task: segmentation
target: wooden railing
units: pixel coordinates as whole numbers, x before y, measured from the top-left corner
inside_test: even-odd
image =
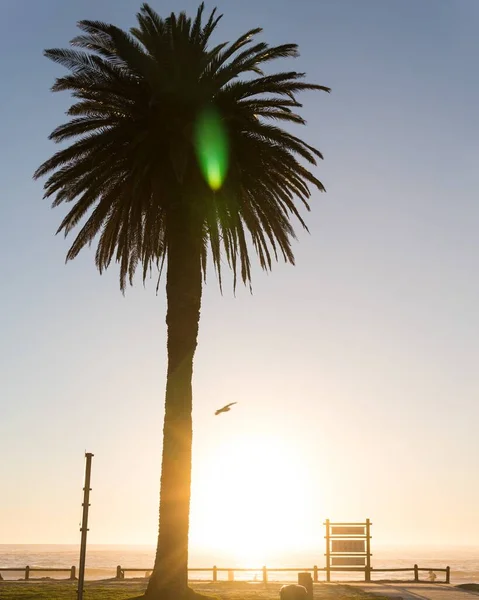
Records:
[[[414,572],[414,582],[419,582],[419,571],[436,572],[445,572],[445,583],[450,584],[450,565],[444,568],[426,567],[420,567],[416,564],[411,568],[378,568],[370,569],[374,572]]]
[[[5,572],[23,572],[25,581],[30,579],[30,573],[35,572],[69,572],[70,574],[69,580],[76,580],[76,567],[72,566],[69,568],[50,568],[34,567],[27,566],[23,567],[12,567],[4,568],[0,567],[0,573]]]
[[[292,572],[290,573],[307,572],[312,573],[313,582],[319,583],[319,573],[326,573],[327,568],[321,568],[316,565],[309,567],[269,568],[265,566],[258,568],[218,567],[215,565],[212,567],[188,568],[189,573],[202,572],[210,572],[212,575],[212,582],[218,582],[218,573],[223,572],[228,573],[228,581],[234,581],[234,576],[235,572],[261,573],[263,583],[268,583],[268,573]],[[419,582],[419,572],[445,572],[445,577],[444,583],[450,584],[450,567],[441,568],[429,567],[420,567],[416,564],[410,568],[371,568],[371,573],[414,572],[414,582]],[[47,568],[26,566],[24,567],[10,567],[4,568],[0,567],[0,572],[23,572],[25,581],[30,579],[30,574],[36,572],[40,573],[49,572],[68,572],[70,580],[76,580],[76,567],[64,568]],[[125,579],[125,572],[142,572],[146,573],[151,572],[151,568],[131,568],[118,565],[116,569],[116,579]],[[364,572],[364,567],[330,567],[330,571],[335,572]]]
[[[228,572],[228,581],[234,581],[234,573],[237,572],[262,573],[262,581],[266,584],[268,581],[268,572],[309,572],[313,573],[313,582],[319,582],[318,573],[325,570],[316,566],[312,567],[276,568],[269,568],[265,566],[253,568],[233,567],[218,567],[215,565],[212,567],[188,568],[189,572],[212,572],[212,582],[218,582],[218,572]],[[125,572],[151,572],[151,569],[139,568],[129,568],[118,565],[116,572],[116,579],[125,579]]]
[[[319,572],[327,573],[326,567],[320,569],[316,564],[312,567],[280,568],[269,568],[265,566],[258,568],[231,568],[217,567],[216,565],[212,567],[194,568],[188,568],[188,572],[212,572],[212,582],[218,581],[218,572],[228,572],[228,581],[234,581],[234,573],[239,572],[262,573],[262,579],[263,583],[268,583],[268,573],[279,572],[308,572],[312,573],[313,582],[319,582]],[[419,571],[445,572],[445,583],[450,584],[450,567],[441,568],[425,567],[420,567],[416,564],[410,568],[371,568],[371,573],[375,573],[382,572],[386,573],[393,572],[414,572],[414,581],[419,583]],[[139,568],[130,568],[117,565],[116,579],[125,579],[125,572],[151,572],[151,569]],[[364,567],[330,567],[330,571],[335,572],[364,572]]]

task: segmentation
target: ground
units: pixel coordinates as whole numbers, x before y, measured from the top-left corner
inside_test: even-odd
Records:
[[[397,600],[398,597],[404,600],[479,600],[477,593],[473,593],[474,584],[468,584],[457,586],[439,583],[427,583],[423,582],[419,583],[403,582],[377,582],[373,583],[365,583],[351,584],[351,587],[358,585],[366,592],[378,594],[391,600]]]
[[[464,590],[476,593],[479,593],[479,584],[477,583],[465,583],[467,584],[462,584],[458,586],[456,586]]]
[[[37,582],[29,581],[7,582],[0,582],[0,600],[76,600],[77,582]],[[196,591],[213,596],[221,600],[279,600],[279,591],[283,583],[270,583],[265,587],[262,583],[222,582],[212,583],[191,583]],[[84,600],[125,600],[141,594],[147,585],[143,578],[142,580],[124,581],[111,580],[92,582],[86,582],[84,592]],[[364,592],[358,588],[342,585],[314,584],[314,600],[373,600],[378,600],[378,597]]]

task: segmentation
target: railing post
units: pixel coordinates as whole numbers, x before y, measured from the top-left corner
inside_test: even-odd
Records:
[[[124,575],[123,576],[122,570],[120,565],[118,565],[116,571],[116,579],[123,579]]]
[[[418,566],[416,563],[414,566],[414,581],[417,582],[419,581],[419,577]]]
[[[326,519],[325,523],[326,531],[326,537],[325,535],[326,543],[326,581],[329,582],[331,581],[331,574],[330,569],[331,565],[330,554],[330,520]]]
[[[217,567],[215,564],[213,567],[213,582],[217,582]]]
[[[76,567],[74,566],[72,566],[70,572],[70,580],[75,580],[76,578]]]
[[[313,579],[314,583],[317,583],[318,581],[318,566],[316,565],[314,565],[313,570]]]
[[[233,582],[234,580],[234,571],[233,569],[229,569],[228,572],[228,581]]]
[[[29,580],[30,572],[30,568],[31,567],[27,566],[25,568],[25,580]]]
[[[446,569],[446,584],[449,584],[450,582],[450,566],[447,566]]]
[[[268,573],[266,565],[265,567],[264,565],[262,569],[263,575],[263,583],[266,584],[268,583]]]
[[[366,583],[371,581],[371,546],[370,542],[371,538],[370,531],[370,521],[369,517],[366,521],[366,558],[365,579]]]

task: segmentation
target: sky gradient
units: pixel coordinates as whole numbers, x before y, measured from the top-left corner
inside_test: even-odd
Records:
[[[479,351],[479,167],[478,1],[474,0],[319,0],[244,0],[237,2],[218,0],[215,4],[224,15],[216,38],[230,41],[252,27],[263,26],[268,43],[298,42],[302,56],[286,65],[307,73],[308,80],[332,87],[332,95],[308,93],[302,97],[307,127],[297,131],[325,154],[316,172],[329,191],[313,195],[308,234],[299,231],[295,267],[278,264],[268,276],[254,268],[253,295],[240,288],[235,297],[227,284],[222,297],[212,274],[205,288],[194,379],[194,458],[191,543],[199,549],[209,535],[220,553],[223,527],[212,507],[223,505],[238,513],[248,492],[283,497],[284,520],[276,525],[289,528],[291,542],[323,552],[323,519],[372,519],[376,541],[411,544],[479,544],[479,459],[477,366]],[[120,294],[116,265],[99,278],[90,251],[64,266],[68,243],[54,233],[65,211],[42,200],[42,182],[32,182],[32,173],[54,150],[48,133],[63,120],[70,97],[48,91],[61,68],[41,56],[45,47],[65,47],[77,31],[75,22],[83,18],[109,21],[123,27],[132,26],[139,1],[0,0],[0,102],[2,197],[0,205],[0,363],[1,543],[70,543],[78,541],[85,449],[94,453],[89,541],[99,543],[155,543],[166,360],[165,291],[155,295],[156,278]],[[194,11],[197,1],[150,1],[160,15],[182,8]],[[214,418],[213,410],[233,400],[239,402],[230,413]],[[291,483],[298,487],[298,496],[281,494]],[[281,460],[268,459],[272,447]]]

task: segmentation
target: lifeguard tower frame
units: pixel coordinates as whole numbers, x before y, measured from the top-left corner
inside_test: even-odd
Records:
[[[369,519],[362,523],[350,522],[352,523],[341,522],[331,523],[329,519],[324,522],[326,529],[326,533],[325,537],[326,541],[326,581],[331,582],[331,572],[346,572],[353,571],[364,572],[365,582],[371,582],[371,567],[370,528],[372,524]]]

